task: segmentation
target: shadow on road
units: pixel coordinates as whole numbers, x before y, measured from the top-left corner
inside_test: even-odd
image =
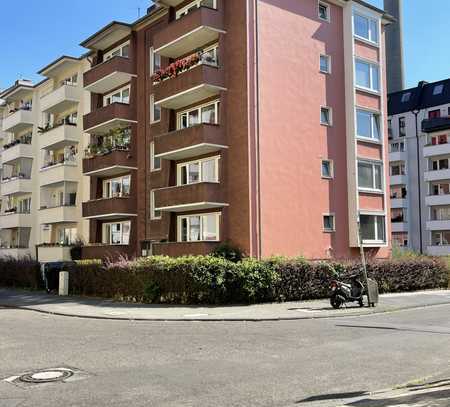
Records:
[[[406,332],[430,333],[437,334],[446,335],[450,335],[448,328],[444,328],[440,331],[435,329],[429,329],[410,327],[402,327],[386,326],[362,325],[340,324],[336,324],[336,327],[356,328],[369,329],[384,330],[388,330]]]
[[[319,401],[334,400],[350,399],[351,398],[361,397],[370,394],[366,391],[360,391],[356,392],[336,393],[325,394],[321,395],[313,396],[297,401],[296,404],[308,403],[313,402]]]

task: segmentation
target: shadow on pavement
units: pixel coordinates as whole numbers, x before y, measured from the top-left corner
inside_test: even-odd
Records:
[[[370,394],[366,391],[360,391],[356,392],[336,393],[325,394],[321,395],[313,396],[297,401],[296,404],[308,403],[313,402],[319,401],[334,400],[351,399],[349,398],[361,397]]]
[[[365,399],[345,404],[349,407],[390,407],[397,406],[432,407],[448,407],[450,398],[450,389],[447,390],[437,391],[412,395],[380,399],[377,400]]]

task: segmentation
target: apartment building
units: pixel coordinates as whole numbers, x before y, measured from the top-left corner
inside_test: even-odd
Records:
[[[58,170],[65,180],[61,184],[41,180],[37,189],[40,204],[53,196],[53,187],[62,187],[61,201],[76,205],[62,215],[63,221],[52,227],[48,217],[41,221],[49,241],[59,233],[84,237],[83,258],[97,258],[159,254],[164,255],[207,254],[224,241],[230,241],[252,256],[299,255],[314,259],[352,257],[358,255],[360,229],[363,243],[370,255],[386,258],[390,253],[390,225],[385,54],[385,26],[394,20],[388,14],[362,1],[308,0],[298,2],[247,0],[160,0],[150,7],[146,15],[131,24],[114,21],[80,43],[87,51],[78,61],[77,90],[59,90],[53,84],[63,71],[68,73],[76,59],[64,58],[41,71],[49,78],[32,91],[38,93],[47,87],[72,101],[74,95],[78,101],[59,108],[65,118],[77,111],[76,137],[65,132],[62,142],[35,147],[33,133],[33,166],[39,151],[53,163],[55,157],[75,157],[82,176],[66,158]],[[45,113],[60,114],[43,108],[39,99],[37,119],[44,127],[53,120]],[[37,179],[46,178],[45,167],[41,167]],[[31,212],[36,192],[33,182]],[[43,189],[51,189],[44,200]]]
[[[392,235],[393,244],[431,255],[450,255],[450,244],[448,239],[450,230],[449,216],[450,202],[449,194],[450,174],[447,170],[450,151],[447,147],[447,139],[450,133],[449,119],[450,111],[450,79],[432,83],[420,82],[417,87],[389,94],[389,148],[391,195]]]

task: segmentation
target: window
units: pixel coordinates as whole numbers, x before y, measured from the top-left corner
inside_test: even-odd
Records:
[[[156,171],[161,169],[161,158],[159,157],[155,157],[154,150],[154,142],[151,142],[150,146],[151,164],[151,171]]]
[[[107,198],[124,197],[129,196],[130,192],[131,175],[126,175],[128,176],[124,176],[106,180],[103,181],[103,198]]]
[[[386,239],[385,234],[385,215],[374,215],[360,214],[360,220],[361,238],[363,243],[384,243]]]
[[[330,20],[330,9],[328,4],[321,2],[319,2],[318,5],[318,17],[322,20],[329,22]]]
[[[176,12],[176,19],[178,19],[201,7],[217,8],[216,1],[217,0],[194,0],[186,6]]]
[[[77,229],[75,228],[63,228],[58,230],[58,243],[64,245],[71,245],[75,243],[77,238]]]
[[[207,47],[200,51],[201,57],[201,63],[213,66],[218,66],[219,59],[218,54],[219,47],[218,43],[212,45]]]
[[[409,101],[411,96],[411,92],[407,92],[403,94],[402,95],[401,102],[404,103],[408,102]]]
[[[110,245],[128,245],[129,241],[131,225],[131,221],[123,221],[125,222],[109,223],[103,223],[103,230],[102,243]]]
[[[78,80],[78,74],[71,75],[73,76],[68,77],[61,81],[61,86],[65,85],[76,86],[77,86]]]
[[[377,162],[362,161],[358,161],[358,186],[360,189],[376,191],[382,191],[383,186],[382,179],[382,164]]]
[[[407,209],[397,208],[392,208],[391,211],[391,222],[394,223],[402,223],[407,221],[406,210]]]
[[[430,168],[432,171],[445,170],[449,169],[449,159],[439,159],[437,160],[432,160],[431,163],[431,168]]]
[[[436,109],[436,110],[429,111],[428,114],[428,118],[430,119],[435,118],[439,118],[440,116],[440,109]]]
[[[399,120],[399,136],[401,137],[405,137],[406,135],[406,121],[405,117],[400,117]]]
[[[433,145],[447,144],[448,143],[448,139],[447,135],[438,135],[436,136],[431,136],[430,139],[430,144]]]
[[[129,51],[130,45],[129,41],[105,53],[104,57],[104,61],[106,61],[116,56],[127,57],[129,57]]]
[[[183,129],[204,123],[207,124],[219,124],[219,115],[220,101],[215,101],[207,104],[196,107],[180,113],[176,116],[178,117],[177,123],[178,129]]]
[[[356,77],[356,86],[360,88],[366,89],[372,91],[379,92],[380,88],[379,79],[379,69],[378,65],[357,59],[355,63]]]
[[[335,230],[335,218],[333,214],[325,214],[327,215],[323,215],[323,231],[326,232],[334,232]]]
[[[393,119],[388,119],[388,138],[391,139],[393,138],[392,120]]]
[[[327,107],[321,107],[320,113],[320,122],[322,125],[331,126],[332,124],[332,112],[331,108]]]
[[[440,85],[435,85],[433,89],[433,96],[442,94],[444,88],[444,84],[438,84]]]
[[[407,247],[408,245],[408,234],[406,233],[393,233],[392,236],[393,243],[398,247]]]
[[[444,221],[450,220],[450,206],[445,206],[437,207],[433,206],[431,210],[431,220]]]
[[[150,202],[151,208],[151,218],[152,220],[156,220],[161,219],[162,215],[161,216],[161,211],[155,209],[155,197],[153,189],[151,192],[151,204]]]
[[[186,216],[178,216],[178,242],[184,242],[209,241],[218,241],[220,238],[219,228],[220,230],[220,213],[207,214]]]
[[[322,178],[333,178],[334,174],[333,173],[333,162],[330,160],[322,160],[322,165],[321,169],[322,173]]]
[[[331,73],[331,57],[327,55],[322,55],[324,54],[320,55],[320,72],[325,73]]]
[[[390,175],[393,176],[406,175],[405,164],[403,163],[399,163],[395,164],[391,164],[390,167]]]
[[[357,109],[356,113],[357,119],[357,137],[380,141],[380,115],[366,110]]]
[[[405,186],[392,186],[390,189],[391,192],[390,197],[392,199],[405,199],[407,196],[407,190]]]
[[[127,86],[112,93],[105,96],[104,97],[104,106],[111,105],[109,104],[116,103],[122,103],[129,104],[130,100],[130,88],[131,87]]]
[[[430,193],[432,194],[430,195],[446,195],[450,194],[450,183],[440,183],[432,185]]]
[[[153,93],[150,97],[150,122],[153,123],[159,122],[161,119],[161,106],[156,104],[155,103],[154,97]]]
[[[374,19],[358,14],[354,14],[353,18],[354,24],[354,34],[355,36],[376,44],[378,44],[378,21]]]
[[[161,69],[161,55],[156,53],[154,53],[154,49],[155,48],[151,47],[149,52],[150,56],[150,75],[152,75],[160,69]]]
[[[450,243],[450,231],[436,231],[432,232],[432,245],[442,246],[445,245],[449,245]]]
[[[177,186],[186,185],[201,182],[219,182],[218,169],[219,157],[213,157],[211,158],[207,158],[186,163],[178,164],[177,169]]]
[[[390,147],[389,151],[390,153],[403,152],[405,151],[405,143],[403,142],[395,142],[390,144]]]

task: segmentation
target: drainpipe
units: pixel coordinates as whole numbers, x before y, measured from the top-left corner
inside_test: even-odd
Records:
[[[420,145],[418,125],[418,115],[420,111],[419,109],[416,109],[411,112],[415,115],[415,126],[416,138],[417,166],[418,188],[418,192],[419,214],[419,227],[420,249],[420,254],[423,254],[423,242],[422,238],[423,234],[422,229],[422,205],[421,186],[421,182],[420,159]]]

